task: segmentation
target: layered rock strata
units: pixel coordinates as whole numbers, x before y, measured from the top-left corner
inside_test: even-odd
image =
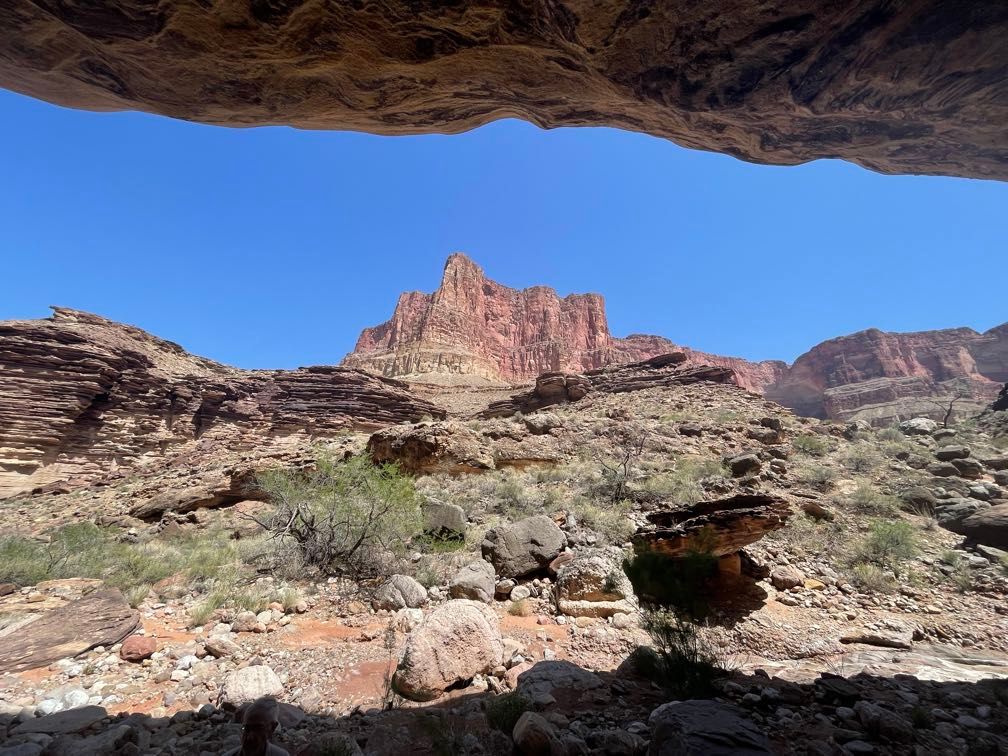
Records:
[[[234,126],[285,124],[305,128],[349,129],[385,134],[460,132],[503,117],[519,117],[543,127],[604,125],[666,137],[684,146],[721,152],[754,162],[792,164],[819,158],[841,158],[887,173],[927,173],[1005,179],[1008,175],[1008,145],[1005,140],[1008,10],[1003,3],[920,1],[911,3],[847,0],[721,0],[704,3],[575,0],[519,3],[490,0],[420,4],[398,0],[323,3],[311,0],[253,0],[249,2],[115,0],[99,3],[9,0],[0,5],[0,86],[66,106],[100,110],[139,110],[193,121]]]
[[[101,317],[56,307],[51,319],[0,322],[0,499],[60,480],[93,480],[118,468],[132,467],[200,448],[201,455],[222,446],[231,452],[298,439],[309,440],[334,436],[354,427],[376,428],[401,422],[445,416],[440,407],[412,395],[402,383],[347,368],[312,367],[289,371],[244,371],[191,355],[175,344]]]
[[[430,295],[414,292],[401,295],[391,321],[363,331],[354,350],[342,364],[387,376],[423,382],[504,383],[537,379],[536,387],[522,398],[525,412],[554,402],[557,397],[547,395],[578,375],[673,353],[682,354],[684,365],[730,372],[734,383],[809,416],[846,421],[858,419],[880,425],[918,415],[942,417],[946,405],[954,399],[957,413],[975,413],[993,400],[1001,383],[1008,380],[1008,323],[981,334],[968,328],[908,333],[888,333],[871,329],[824,342],[799,357],[793,365],[771,360],[756,362],[684,348],[661,336],[635,334],[624,338],[613,337],[608,328],[603,298],[593,293],[561,297],[545,286],[518,291],[488,279],[475,263],[459,253],[449,256],[440,287]]]

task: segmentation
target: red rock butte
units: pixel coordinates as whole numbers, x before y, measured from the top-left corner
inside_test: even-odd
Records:
[[[461,252],[448,257],[440,286],[433,293],[407,292],[400,296],[391,320],[362,332],[353,352],[347,355],[342,364],[383,376],[436,384],[494,384],[524,382],[546,372],[577,373],[682,350],[690,364],[732,368],[737,384],[807,415],[845,420],[858,418],[879,424],[916,414],[933,415],[938,409],[933,400],[961,396],[960,409],[979,409],[994,399],[1002,382],[1008,381],[1008,323],[981,334],[967,328],[911,333],[888,333],[872,329],[823,342],[788,365],[781,361],[753,361],[695,351],[661,336],[636,334],[620,339],[609,332],[603,296],[594,293],[559,296],[554,289],[540,285],[517,291],[487,278],[480,267]]]

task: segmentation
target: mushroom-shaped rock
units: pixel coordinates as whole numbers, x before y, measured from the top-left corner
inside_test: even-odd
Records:
[[[393,611],[405,608],[418,608],[427,602],[427,591],[420,583],[410,576],[402,575],[391,575],[377,590],[372,602],[375,608]]]
[[[495,574],[493,566],[483,559],[478,559],[459,570],[451,579],[449,585],[449,594],[452,598],[463,599],[469,599],[489,603],[493,600],[495,592]]]
[[[432,612],[417,629],[413,630],[407,638],[403,654],[393,678],[393,687],[403,697],[416,701],[427,701],[435,699],[448,689],[473,678],[477,674],[489,672],[502,663],[504,649],[496,614],[484,604],[462,599],[450,600]]]
[[[999,504],[979,511],[969,516],[963,520],[955,531],[977,543],[1008,551],[1008,504]]]
[[[621,567],[621,550],[614,549],[586,549],[575,552],[574,559],[560,568],[557,577],[556,594],[558,611],[563,614],[576,617],[610,617],[617,613],[632,614],[636,609],[636,600],[631,583]]]
[[[566,535],[547,515],[540,515],[496,527],[488,531],[482,544],[482,554],[494,567],[500,576],[510,578],[521,577],[548,568],[552,560],[557,557],[566,544]]]
[[[417,474],[448,473],[452,474],[477,472],[494,468],[495,464],[492,452],[482,437],[471,429],[457,422],[448,421],[421,425],[392,427],[379,431],[371,436],[367,445],[368,451],[375,463],[395,462],[408,472]]]
[[[688,700],[664,704],[653,711],[648,720],[651,732],[649,756],[770,756],[774,753],[765,734],[758,728],[741,708],[709,700]]]
[[[720,500],[700,503],[684,509],[654,512],[648,515],[648,525],[638,531],[634,538],[635,548],[639,551],[660,553],[678,559],[697,549],[718,557],[737,552],[743,547],[760,539],[767,533],[783,527],[790,512],[789,504],[774,496],[743,494]]]

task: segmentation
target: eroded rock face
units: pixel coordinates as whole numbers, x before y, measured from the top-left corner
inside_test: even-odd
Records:
[[[135,109],[196,121],[229,125],[288,124],[301,127],[348,129],[387,134],[463,131],[501,117],[520,117],[542,126],[606,125],[667,137],[685,146],[718,151],[756,162],[793,164],[824,157],[846,159],[882,172],[1008,177],[1003,128],[1008,110],[1002,87],[1008,65],[1004,48],[1008,11],[1001,3],[952,4],[936,0],[905,4],[817,0],[695,3],[574,0],[517,4],[492,0],[422,5],[396,1],[325,3],[302,0],[202,3],[195,0],[122,0],[88,5],[12,0],[0,6],[0,85],[63,105],[99,110]]]
[[[202,454],[224,447],[232,451],[284,444],[286,439],[298,438],[306,441],[333,436],[355,427],[370,428],[445,415],[442,409],[411,394],[404,384],[346,368],[312,367],[289,371],[249,371],[232,368],[185,352],[182,348],[136,328],[77,311],[55,308],[52,319],[0,322],[0,499],[59,480],[89,481],[122,467],[199,449]],[[151,515],[172,505],[195,509],[218,495],[229,495],[231,480],[201,481],[206,490],[169,494],[179,501],[150,502]]]
[[[725,499],[700,503],[684,509],[658,511],[648,515],[648,525],[633,536],[636,550],[658,553],[674,558],[685,557],[691,550],[698,550],[719,557],[735,553],[745,546],[758,540],[767,533],[784,527],[791,508],[783,500],[767,495],[751,495],[741,494]]]

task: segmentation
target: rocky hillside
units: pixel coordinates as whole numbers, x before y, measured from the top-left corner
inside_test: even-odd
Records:
[[[57,481],[95,480],[119,470],[187,455],[207,458],[224,448],[230,451],[289,446],[293,442],[333,437],[356,427],[378,427],[399,422],[443,415],[442,409],[409,393],[404,384],[347,368],[312,367],[289,371],[244,371],[189,354],[180,347],[135,328],[82,312],[55,307],[51,319],[0,322],[0,499]]]
[[[967,328],[911,333],[886,333],[873,329],[824,342],[797,359],[793,365],[771,360],[756,362],[691,350],[660,336],[636,334],[617,339],[609,332],[603,298],[597,294],[573,294],[562,298],[551,288],[540,286],[518,291],[488,279],[480,268],[462,253],[449,256],[439,288],[431,294],[411,291],[400,296],[391,321],[365,330],[343,364],[385,376],[436,383],[526,382],[545,372],[583,372],[675,352],[685,353],[689,364],[731,368],[739,386],[764,395],[804,415],[841,420],[864,419],[877,425],[917,415],[942,415],[940,403],[956,398],[959,412],[975,413],[991,401],[1008,375],[1008,323],[981,334]]]

